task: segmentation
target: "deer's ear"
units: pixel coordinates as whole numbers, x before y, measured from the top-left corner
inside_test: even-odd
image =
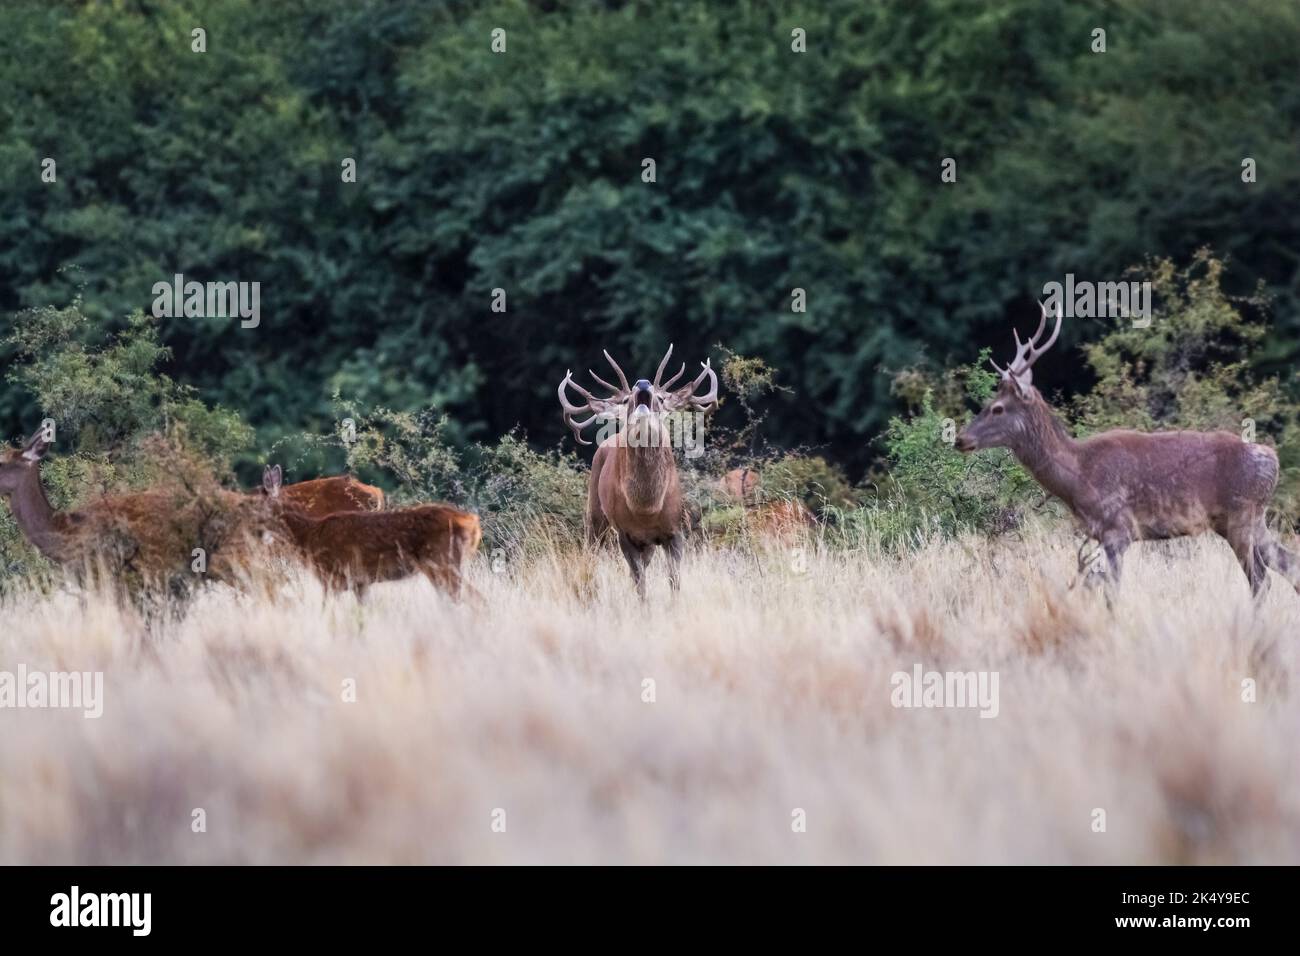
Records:
[[[269,494],[273,495],[279,490],[281,483],[281,474],[279,466],[268,466],[264,467],[263,484],[263,489]]]
[[[27,443],[22,452],[22,458],[27,461],[37,462],[44,458],[51,444],[44,436],[44,430],[37,432]]]

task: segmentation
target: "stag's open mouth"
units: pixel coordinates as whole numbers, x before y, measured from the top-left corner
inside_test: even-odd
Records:
[[[636,391],[634,398],[634,415],[639,416],[647,414],[651,412],[652,391],[646,389]]]

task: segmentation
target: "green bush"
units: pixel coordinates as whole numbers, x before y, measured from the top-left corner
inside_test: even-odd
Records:
[[[1282,469],[1277,504],[1287,515],[1295,515],[1300,501],[1300,402],[1277,376],[1258,376],[1251,369],[1269,330],[1262,320],[1252,320],[1247,310],[1265,311],[1268,303],[1260,296],[1231,297],[1224,290],[1225,263],[1201,249],[1183,269],[1165,258],[1133,272],[1134,279],[1150,281],[1156,304],[1149,328],[1136,328],[1128,321],[1083,347],[1084,356],[1098,382],[1090,391],[1076,398],[1070,411],[1078,434],[1085,435],[1108,428],[1224,430],[1277,446]]]
[[[229,480],[231,462],[252,445],[253,433],[236,412],[205,405],[191,388],[177,383],[159,370],[170,354],[159,342],[155,322],[138,311],[127,317],[118,334],[103,337],[100,324],[85,316],[78,299],[65,309],[44,308],[21,311],[0,347],[15,357],[6,378],[27,395],[25,433],[33,434],[47,417],[55,422],[55,453],[41,465],[41,478],[54,508],[69,509],[95,496],[163,484],[212,485]],[[0,511],[0,586],[9,587],[21,578],[47,578],[51,569],[41,556],[25,542],[6,508]]]

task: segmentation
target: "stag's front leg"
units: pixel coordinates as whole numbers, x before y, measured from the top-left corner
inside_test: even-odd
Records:
[[[639,598],[644,601],[646,597],[645,574],[645,567],[650,549],[641,547],[634,542],[624,532],[619,532],[618,537],[620,548],[629,566]]]
[[[1085,558],[1085,551],[1091,539],[1085,540],[1079,551],[1079,561],[1080,571],[1087,567],[1084,583],[1089,588],[1104,586],[1108,604],[1110,604],[1118,588],[1122,570],[1123,555],[1130,543],[1127,538],[1108,536],[1100,540],[1098,548]]]
[[[679,531],[671,537],[665,546],[668,554],[669,566],[669,580],[671,589],[674,594],[678,593],[680,588],[680,566],[684,551],[685,543],[685,535]]]

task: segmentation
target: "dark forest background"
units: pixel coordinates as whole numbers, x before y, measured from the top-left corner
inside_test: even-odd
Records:
[[[763,397],[767,442],[815,449],[860,475],[880,452],[872,442],[899,407],[893,373],[920,363],[970,362],[984,345],[1006,351],[1012,321],[1032,322],[1043,284],[1066,275],[1109,282],[1156,256],[1186,263],[1204,245],[1226,261],[1225,289],[1271,297],[1271,331],[1250,356],[1260,374],[1289,374],[1300,340],[1300,5],[1290,0],[1183,0],[1145,3],[1014,0],[535,2],[419,3],[394,0],[217,0],[206,3],[5,1],[0,10],[0,315],[8,327],[22,309],[80,303],[101,337],[153,303],[152,284],[182,272],[189,280],[261,282],[262,326],[244,330],[232,319],[160,319],[169,376],[244,416],[258,431],[244,470],[280,435],[335,427],[335,391],[363,408],[443,409],[454,441],[492,440],[519,424],[537,449],[567,440],[554,392],[566,368],[594,369],[607,346],[633,375],[649,375],[670,340],[690,366],[723,347],[774,366],[781,390]],[[1075,346],[1102,333],[1080,320],[1035,375],[1047,389],[1076,393],[1092,385]],[[0,433],[31,433],[39,419],[30,390],[11,378],[0,383]],[[958,182],[940,183],[942,158],[958,160]],[[57,184],[41,182],[42,158],[57,160]],[[207,30],[207,53],[191,52],[192,28]],[[356,158],[357,183],[340,181],[343,158]],[[791,312],[793,288],[807,290],[807,313]],[[643,157],[656,159],[657,183],[641,181]],[[793,28],[807,31],[807,53],[791,52]],[[507,52],[490,51],[492,29],[506,30]],[[1244,157],[1257,161],[1258,182],[1242,183]],[[490,311],[495,287],[509,296],[505,315]],[[1091,52],[1096,27],[1106,29],[1106,53]]]

